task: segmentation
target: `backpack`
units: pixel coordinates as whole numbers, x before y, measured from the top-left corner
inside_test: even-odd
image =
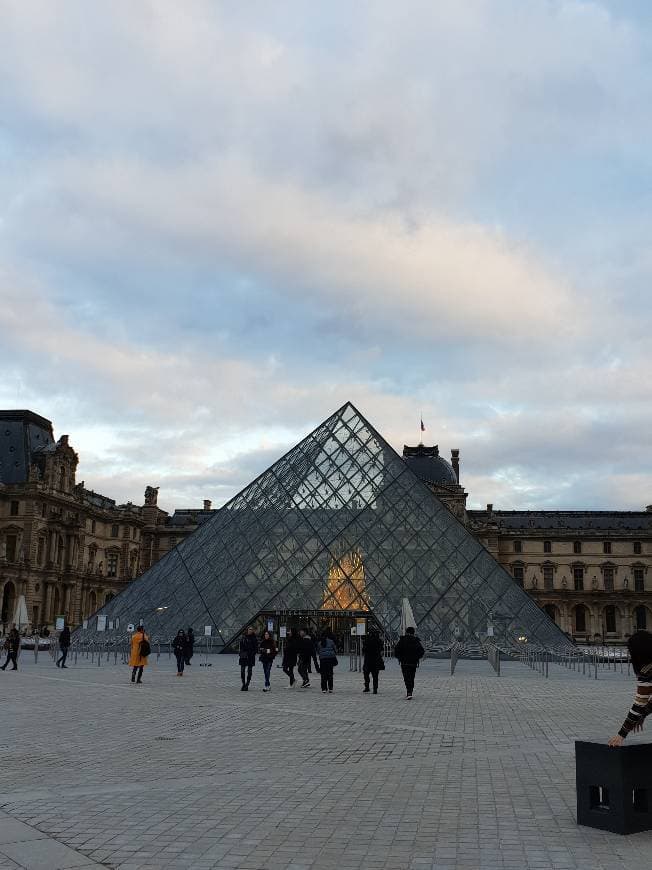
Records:
[[[143,639],[140,643],[139,649],[139,653],[140,657],[145,658],[149,656],[151,652],[151,647],[149,642],[147,639]]]

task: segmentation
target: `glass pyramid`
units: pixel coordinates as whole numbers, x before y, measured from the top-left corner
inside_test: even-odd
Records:
[[[152,636],[167,640],[181,627],[193,626],[198,637],[209,624],[219,646],[229,647],[255,617],[280,612],[322,612],[325,616],[344,611],[372,617],[391,639],[399,635],[402,598],[409,598],[421,638],[429,644],[446,644],[452,641],[482,642],[490,633],[497,644],[511,646],[524,641],[546,647],[568,646],[571,642],[475,538],[415,475],[401,458],[352,405],[347,403],[231,500],[196,531],[88,620],[94,636],[97,615],[107,616],[107,626],[118,620],[119,632],[141,619]]]

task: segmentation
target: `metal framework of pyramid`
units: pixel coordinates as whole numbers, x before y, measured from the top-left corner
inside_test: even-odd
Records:
[[[569,639],[448,509],[409,469],[404,461],[351,404],[347,403],[231,500],[196,531],[96,613],[88,624],[93,635],[100,615],[122,635],[127,623],[142,620],[151,633],[167,640],[181,627],[193,626],[198,635],[210,624],[218,646],[228,647],[258,614],[280,611],[369,611],[390,638],[399,634],[403,598],[410,600],[420,637],[431,643],[448,643],[457,639],[481,643],[490,633],[495,643],[512,646],[521,638],[545,647],[569,646]]]

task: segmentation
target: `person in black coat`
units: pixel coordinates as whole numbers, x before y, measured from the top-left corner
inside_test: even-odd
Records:
[[[184,664],[190,666],[191,664],[191,659],[194,653],[194,641],[195,641],[193,628],[189,627],[185,635],[186,639],[186,645],[184,657]]]
[[[14,624],[5,641],[4,648],[7,652],[7,657],[0,669],[4,671],[9,663],[12,662],[12,670],[17,670],[17,659],[20,646],[20,635]]]
[[[370,676],[373,680],[373,693],[378,694],[378,675],[380,670],[384,670],[385,667],[383,659],[383,645],[380,637],[377,632],[372,630],[365,638],[363,653],[363,661],[364,693],[370,693]]]
[[[66,625],[59,635],[59,647],[62,654],[56,662],[56,666],[64,668],[68,666],[65,664],[71,642],[70,628]]]
[[[252,671],[256,661],[256,655],[258,651],[258,640],[255,634],[254,628],[250,626],[240,640],[239,653],[239,660],[241,672],[241,678],[242,684],[241,691],[248,691],[252,676]]]
[[[420,659],[424,656],[425,651],[418,637],[416,636],[414,627],[406,627],[406,633],[399,640],[395,648],[395,655],[401,665],[406,691],[406,699],[411,701],[413,693],[416,670],[419,664]]]
[[[320,668],[317,662],[317,658],[315,646],[312,639],[305,629],[299,629],[298,659],[298,670],[299,674],[302,678],[302,688],[306,688],[310,687],[310,683],[308,675],[311,669],[311,660],[315,665],[315,671],[320,674]]]
[[[184,668],[187,652],[187,636],[183,630],[180,628],[173,642],[173,649],[177,663],[177,676],[183,676]]]
[[[294,674],[294,669],[297,663],[298,649],[298,640],[294,630],[290,628],[287,632],[283,650],[282,668],[284,673],[289,677],[290,682],[288,688],[294,688],[296,681]]]

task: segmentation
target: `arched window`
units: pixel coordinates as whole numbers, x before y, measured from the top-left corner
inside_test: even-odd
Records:
[[[62,568],[63,563],[64,551],[65,547],[63,538],[60,536],[58,536],[57,543],[57,565]]]
[[[97,603],[96,594],[94,590],[89,593],[88,602],[88,609],[89,615],[93,614],[97,608]]]
[[[647,630],[647,609],[644,605],[640,605],[635,608],[634,613],[636,629],[639,630]]]
[[[106,593],[105,598],[105,604],[108,604],[114,597],[114,593],[110,591]]]
[[[554,566],[548,563],[543,565],[543,573],[544,589],[547,591],[552,591],[554,588]]]
[[[616,607],[611,605],[606,607],[604,611],[605,629],[605,633],[616,633],[617,630],[616,625]]]
[[[14,584],[12,582],[8,581],[5,585],[3,590],[0,611],[0,619],[6,626],[13,618],[15,608],[16,592]]]
[[[544,609],[547,615],[555,622],[557,622],[557,617],[558,611],[556,606],[552,604],[547,604],[549,605],[545,605]]]
[[[522,562],[517,562],[512,565],[512,571],[513,577],[516,583],[522,587],[523,587],[524,583],[524,566]]]
[[[585,605],[578,605],[575,609],[575,631],[578,633],[585,633],[587,630],[587,613]]]

